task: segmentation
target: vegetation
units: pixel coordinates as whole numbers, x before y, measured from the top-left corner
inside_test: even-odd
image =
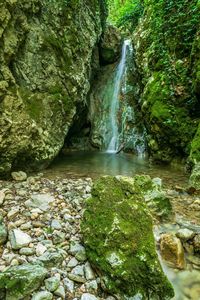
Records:
[[[108,19],[110,22],[118,27],[129,29],[131,31],[133,31],[136,27],[138,23],[139,18],[142,16],[143,12],[143,6],[142,1],[138,0],[106,0],[108,1],[109,13],[109,19]]]

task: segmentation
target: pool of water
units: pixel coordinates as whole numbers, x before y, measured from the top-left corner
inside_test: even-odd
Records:
[[[102,175],[118,175],[133,176],[136,174],[147,174],[153,177],[159,177],[163,179],[163,183],[171,185],[186,184],[188,180],[188,175],[186,175],[183,168],[174,168],[166,165],[162,165],[152,164],[147,157],[139,157],[135,155],[126,153],[116,154],[100,152],[85,152],[70,152],[67,154],[58,156],[48,169],[44,171],[44,175],[49,177],[53,176],[70,177],[74,178],[83,177],[87,177],[96,178]]]

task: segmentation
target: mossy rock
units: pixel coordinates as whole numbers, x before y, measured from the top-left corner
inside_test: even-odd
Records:
[[[194,188],[198,190],[200,190],[200,163],[197,163],[194,167],[191,174],[189,181],[189,185]]]
[[[25,264],[25,265],[11,267],[5,271],[0,274],[0,294],[5,292],[6,296],[6,300],[18,300],[23,299],[27,296],[28,296],[34,291],[39,288],[42,283],[44,279],[48,273],[46,269],[38,265]]]
[[[118,176],[119,177],[105,176],[96,181],[92,190],[92,197],[86,202],[86,208],[81,226],[87,255],[91,263],[99,270],[104,287],[108,292],[119,295],[121,299],[137,296],[141,299],[171,299],[174,294],[173,289],[167,278],[163,272],[156,253],[153,233],[152,228],[152,219],[149,213],[141,193],[135,186],[133,178]]]

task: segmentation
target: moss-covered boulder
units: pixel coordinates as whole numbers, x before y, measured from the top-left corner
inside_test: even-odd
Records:
[[[100,58],[102,65],[111,64],[115,62],[119,59],[121,53],[122,43],[122,38],[120,33],[117,28],[111,25],[107,25],[104,32],[100,45]]]
[[[25,264],[25,265],[11,267],[5,271],[0,274],[0,293],[1,293],[5,292],[5,296],[6,295],[4,299],[9,300],[19,300],[23,299],[27,296],[28,296],[34,291],[39,288],[42,283],[44,279],[48,273],[46,269],[38,265]]]
[[[105,176],[97,180],[92,190],[92,197],[87,201],[82,226],[82,231],[87,254],[91,263],[99,270],[104,288],[111,293],[115,294],[119,294],[121,299],[126,299],[126,297],[131,297],[138,296],[138,299],[171,299],[174,294],[173,289],[163,272],[156,253],[152,228],[152,220],[147,207],[140,192],[135,187],[134,178]]]

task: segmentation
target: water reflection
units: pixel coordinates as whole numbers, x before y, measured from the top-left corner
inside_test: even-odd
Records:
[[[187,183],[187,178],[186,174],[182,171],[165,165],[154,165],[150,163],[147,157],[141,157],[131,154],[124,153],[116,154],[100,152],[69,152],[68,154],[62,155],[57,158],[48,169],[44,172],[46,176],[52,176],[81,177],[90,177],[95,178],[101,175],[119,175],[132,176],[136,174],[148,174],[153,177],[161,177],[164,181],[172,184]]]

